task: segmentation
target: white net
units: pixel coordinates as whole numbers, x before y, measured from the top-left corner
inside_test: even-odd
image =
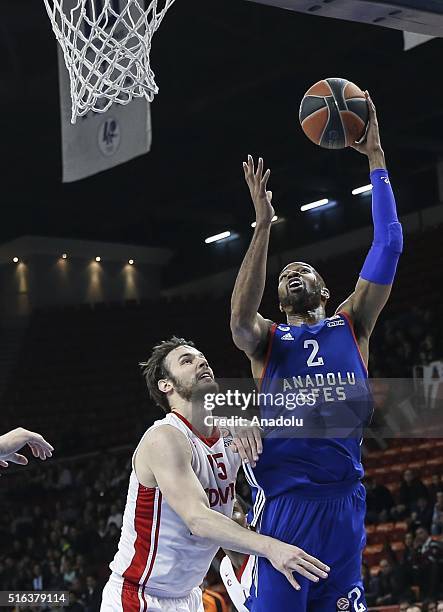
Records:
[[[44,0],[56,37],[61,46],[70,78],[72,105],[71,123],[75,123],[77,118],[91,111],[102,113],[108,110],[113,103],[127,104],[135,97],[144,97],[151,102],[158,89],[150,63],[150,54],[153,35],[160,25],[167,11],[175,0]]]

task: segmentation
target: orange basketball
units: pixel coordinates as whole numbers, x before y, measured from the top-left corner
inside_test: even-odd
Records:
[[[355,84],[345,79],[339,78],[329,78],[320,81],[313,85],[306,93],[300,105],[299,118],[303,131],[310,140],[319,146],[330,149],[342,149],[361,139],[365,133],[369,117],[369,112],[364,92]]]

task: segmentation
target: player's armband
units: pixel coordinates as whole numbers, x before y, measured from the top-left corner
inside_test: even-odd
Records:
[[[387,171],[383,169],[376,169],[371,174],[371,181],[373,186],[372,201],[372,213],[374,225],[374,240],[360,274],[363,279],[376,283],[386,285],[392,284],[394,279],[399,258],[403,248],[403,240],[402,227],[398,220],[395,200]]]

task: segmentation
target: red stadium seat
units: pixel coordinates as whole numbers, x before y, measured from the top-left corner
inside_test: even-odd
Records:
[[[442,454],[442,447],[439,445],[435,445],[429,452],[430,459],[440,457]]]
[[[407,464],[396,464],[389,466],[389,475],[386,480],[386,483],[397,482],[400,484],[402,480],[404,471],[407,469]]]
[[[396,463],[390,467],[391,471],[394,471],[403,474],[403,472],[407,469],[408,465],[407,463],[399,462],[400,463]]]
[[[394,526],[394,532],[397,533],[401,533],[405,534],[408,530],[408,523],[404,521],[397,521]]]
[[[385,451],[374,451],[370,453],[369,452],[368,459],[373,460],[377,460],[383,457]]]
[[[383,551],[383,545],[379,544],[377,544],[375,545],[367,546],[365,549],[364,554],[367,555],[377,554]]]
[[[430,479],[435,474],[437,474],[441,472],[441,470],[440,466],[433,464],[429,464],[427,463],[421,472],[421,476],[424,478],[428,477]]]
[[[426,466],[432,466],[437,468],[441,468],[439,467],[443,466],[443,457],[441,452],[440,455],[441,456],[435,457],[426,461]]]
[[[386,533],[385,532],[381,532],[375,531],[374,533],[369,536],[368,537],[367,544],[370,545],[385,544],[388,538]]]
[[[399,449],[399,452],[397,456],[397,462],[402,463],[408,464],[410,461],[414,461],[416,457],[414,450],[410,449],[409,450],[405,450]]]
[[[394,527],[394,523],[392,522],[388,522],[386,523],[382,523],[376,526],[376,532],[385,534],[385,536],[393,531]]]
[[[385,466],[389,466],[396,461],[396,460],[394,455],[388,455],[384,454],[381,458],[377,459],[375,465],[379,467]]]
[[[430,456],[430,449],[426,449],[418,448],[414,453],[414,460],[417,461],[426,460],[431,457]]]
[[[404,542],[400,541],[395,541],[390,543],[391,548],[395,553],[404,551],[405,547],[405,546]]]
[[[423,443],[422,443],[419,445],[417,450],[421,450],[419,451],[425,450],[427,451],[432,449],[434,445],[433,444],[432,442],[428,441]]]
[[[389,471],[385,478],[384,479],[384,484],[393,483],[393,482],[397,482],[401,479],[401,475],[395,471],[389,470]]]
[[[392,447],[396,448],[398,450],[400,447],[404,445],[403,439],[393,439],[391,443]]]
[[[374,565],[379,563],[383,555],[383,548],[384,548],[383,544],[375,544],[373,545],[367,546],[363,554],[366,562],[370,567]]]
[[[384,482],[385,477],[390,473],[390,468],[386,467],[379,467],[374,469],[374,474],[378,481],[383,482]]]
[[[390,466],[398,461],[398,449],[394,448],[384,451],[383,456],[377,459],[374,459],[372,463],[371,462],[371,467],[386,466]]]
[[[401,446],[398,450],[399,455],[415,451],[415,446],[411,445],[403,445],[405,446]]]

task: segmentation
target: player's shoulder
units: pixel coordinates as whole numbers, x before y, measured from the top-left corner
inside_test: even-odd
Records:
[[[266,334],[265,340],[268,342],[271,335],[276,328],[278,324],[272,320],[271,319],[263,318],[262,321],[263,327],[265,331],[265,336]]]
[[[273,338],[275,330],[278,324],[270,319],[263,318],[260,314],[257,314],[261,331],[261,338],[254,352],[248,355],[249,358],[253,365],[253,371],[254,369],[254,365],[259,367],[265,358],[269,349],[269,346]]]
[[[150,436],[151,437],[158,434],[154,432],[160,431],[163,432],[157,435],[174,435],[174,434],[170,432],[180,432],[187,437],[188,432],[189,428],[183,419],[178,417],[175,412],[172,411],[168,413],[161,419],[156,420],[147,430],[144,435],[144,437]]]
[[[169,421],[165,419],[147,430],[140,444],[140,450],[150,455],[173,455],[171,454],[187,455],[191,455],[191,449],[189,445],[189,441],[186,434]]]
[[[161,473],[179,473],[186,465],[190,465],[192,460],[192,452],[185,436],[178,429],[163,421],[162,424],[150,428],[146,431],[134,453],[133,460],[133,469],[137,479],[146,487],[152,487],[157,486],[157,479]]]

